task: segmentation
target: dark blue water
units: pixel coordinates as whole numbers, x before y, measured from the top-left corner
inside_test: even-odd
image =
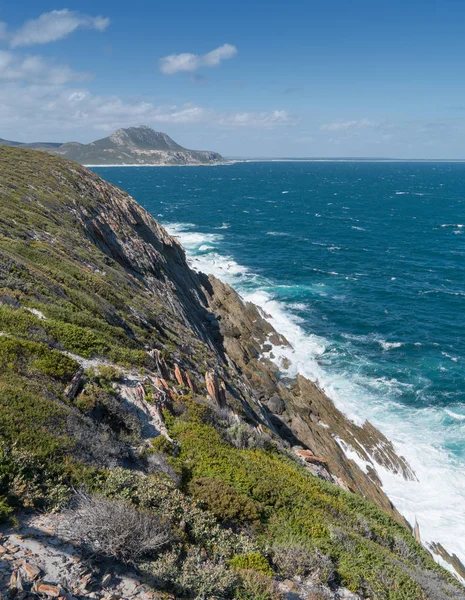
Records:
[[[282,163],[238,163],[222,167],[176,168],[95,168],[99,174],[127,191],[184,243],[194,267],[213,273],[233,284],[243,295],[259,303],[272,317],[273,324],[293,342],[294,352],[275,351],[276,360],[290,357],[294,368],[319,381],[337,403],[354,418],[369,418],[392,438],[416,469],[421,483],[407,485],[385,477],[385,487],[408,518],[423,516],[427,539],[442,539],[465,557],[465,541],[455,543],[460,513],[444,514],[443,502],[433,489],[441,486],[450,503],[465,501],[465,313],[465,164],[447,163]]]

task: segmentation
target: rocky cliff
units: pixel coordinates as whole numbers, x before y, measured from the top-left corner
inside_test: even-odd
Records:
[[[145,598],[147,594],[192,598],[363,598],[399,600],[463,598],[463,589],[423,550],[381,488],[372,458],[409,479],[416,476],[383,435],[367,422],[362,428],[345,419],[323,392],[303,377],[284,381],[274,364],[262,355],[273,344],[288,344],[253,304],[245,304],[230,286],[189,269],[182,246],[127,194],[75,163],[40,152],[0,147],[0,426],[0,512],[4,519],[5,576],[0,585],[11,594],[51,595],[65,592],[102,598],[108,593]],[[61,575],[50,565],[71,542],[74,558]],[[44,552],[29,552],[33,535],[40,538]],[[17,531],[8,522],[13,509],[20,518]],[[347,457],[344,449],[358,454],[357,463]],[[37,520],[36,511],[46,512],[46,520]],[[87,575],[71,567],[82,563]]]

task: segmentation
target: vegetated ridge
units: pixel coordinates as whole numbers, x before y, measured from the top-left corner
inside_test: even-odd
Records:
[[[157,132],[146,126],[119,129],[108,137],[86,144],[76,142],[60,143],[48,143],[40,142],[26,144],[0,139],[0,145],[38,149],[71,159],[82,164],[93,165],[187,165],[216,164],[224,162],[223,156],[215,152],[194,150],[189,150],[176,143],[165,133]]]
[[[273,344],[287,344],[252,303],[245,303],[229,285],[190,269],[181,245],[127,194],[78,164],[39,151],[0,147],[0,512],[4,522],[0,550],[0,590],[17,598],[62,596],[81,597],[272,599],[362,598],[376,600],[434,600],[465,599],[465,592],[455,578],[436,564],[383,492],[370,456],[407,479],[416,477],[403,458],[397,456],[390,442],[368,422],[360,428],[347,420],[326,395],[305,377],[284,381],[274,364],[261,356]],[[368,464],[367,475],[341,448],[351,448]]]

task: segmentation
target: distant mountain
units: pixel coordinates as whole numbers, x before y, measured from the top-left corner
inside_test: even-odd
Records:
[[[7,146],[16,147],[37,149],[50,150],[56,149],[63,145],[62,143],[45,142],[41,142],[23,143],[4,139],[0,138],[0,146]]]
[[[186,149],[178,144],[165,133],[157,132],[146,126],[117,129],[111,136],[86,144],[76,142],[60,143],[31,143],[27,144],[0,139],[0,145],[40,149],[88,165],[181,165],[216,164],[224,161],[223,157],[216,152],[193,150]]]

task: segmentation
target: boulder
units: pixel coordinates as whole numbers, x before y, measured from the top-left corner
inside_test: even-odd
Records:
[[[44,583],[39,583],[33,588],[36,593],[44,595],[51,598],[57,598],[61,595],[61,591],[59,587],[52,585]]]
[[[309,450],[305,450],[301,449],[303,450],[295,450],[295,453],[306,462],[311,463],[320,463],[325,464],[328,462],[324,459],[316,456]]]
[[[27,581],[32,581],[38,578],[41,573],[41,570],[35,565],[33,565],[27,562],[26,562],[22,565],[21,570],[24,577]]]
[[[268,408],[271,412],[275,414],[280,415],[285,411],[285,404],[281,398],[277,395],[272,395],[269,399],[267,403],[266,403]]]

